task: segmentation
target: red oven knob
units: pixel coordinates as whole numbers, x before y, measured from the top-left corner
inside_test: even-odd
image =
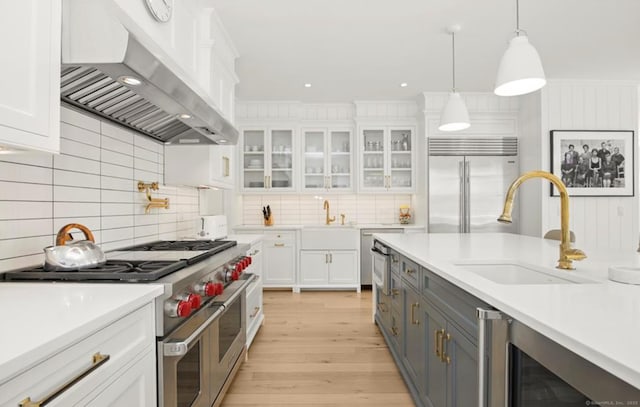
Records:
[[[182,300],[177,303],[176,313],[178,317],[185,317],[189,316],[192,310],[192,306],[190,302],[188,301]]]
[[[248,265],[251,265],[252,263],[252,258],[251,256],[247,256],[246,258],[248,262]]]
[[[198,294],[193,294],[193,293],[188,295],[187,300],[191,306],[191,310],[195,310],[199,308],[201,306],[202,300],[201,296]]]
[[[214,284],[215,288],[215,295],[222,295],[224,291],[224,285],[221,283],[216,283]]]
[[[234,281],[238,280],[240,276],[241,272],[240,272],[236,270],[232,272],[231,279]]]
[[[171,300],[166,302],[164,306],[166,314],[170,317],[185,317],[189,316],[192,310],[190,301],[184,300]]]
[[[244,267],[243,266],[242,262],[237,262],[235,266],[234,273],[237,273],[239,275],[242,271]],[[237,281],[237,278],[236,279]]]
[[[211,282],[208,282],[204,284],[204,295],[209,296],[215,296],[217,291],[215,283]]]

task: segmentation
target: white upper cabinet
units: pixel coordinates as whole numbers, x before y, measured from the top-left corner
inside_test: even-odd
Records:
[[[0,85],[0,144],[11,148],[59,153],[60,74],[61,0],[24,0],[20,1],[0,0],[2,11],[0,18],[0,53],[5,60],[0,69],[1,76]]]
[[[295,190],[295,174],[296,164],[294,131],[292,127],[283,126],[270,128],[246,128],[241,131],[241,157],[240,161],[241,171],[241,187],[244,192],[254,191],[261,192],[269,191],[274,192],[291,191]]]
[[[303,173],[302,190],[307,191],[321,190],[348,191],[353,190],[353,177],[352,132],[347,129],[302,129],[303,146],[302,151],[302,169]]]
[[[225,189],[233,189],[235,184],[233,159],[236,153],[235,146],[176,146],[165,146],[165,185],[210,186]]]
[[[359,183],[361,191],[389,192],[409,192],[415,190],[415,126],[396,127],[372,126],[361,128],[359,140],[360,160]]]

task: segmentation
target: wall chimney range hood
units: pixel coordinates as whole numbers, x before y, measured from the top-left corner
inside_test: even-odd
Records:
[[[163,143],[173,145],[216,144],[236,144],[238,140],[238,131],[216,108],[183,79],[185,74],[163,62],[168,58],[156,46],[153,52],[144,45],[118,21],[116,14],[104,7],[104,2],[65,0],[63,4],[63,22],[61,88],[61,100],[67,103],[132,129]],[[86,31],[92,24],[94,29]]]

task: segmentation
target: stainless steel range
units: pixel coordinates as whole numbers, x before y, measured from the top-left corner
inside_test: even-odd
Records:
[[[245,351],[245,290],[255,276],[242,272],[251,262],[251,258],[245,255],[249,245],[237,245],[235,241],[159,241],[106,253],[108,261],[102,266],[75,271],[49,272],[40,267],[11,271],[4,274],[5,280],[20,281],[71,281],[105,283],[142,283],[163,284],[164,295],[156,299],[156,321],[158,364],[158,398],[160,406],[172,407],[176,406],[205,407],[220,404],[221,397],[242,360],[241,356]]]

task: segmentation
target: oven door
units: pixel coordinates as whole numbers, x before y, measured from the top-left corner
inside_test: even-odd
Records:
[[[163,407],[210,407],[211,403],[209,387],[212,379],[211,366],[216,350],[214,342],[218,337],[218,319],[224,310],[219,306],[208,306],[188,319],[184,324],[158,343],[158,406]]]
[[[636,405],[640,397],[640,390],[632,386],[578,355],[516,320],[501,316],[496,318],[487,318],[491,321],[491,332],[479,332],[479,360],[486,360],[482,352],[485,334],[491,338],[489,369],[484,370],[484,363],[480,363],[479,374],[483,376],[479,379],[479,406],[538,407],[558,407],[571,406],[580,407],[599,404],[606,400],[614,405]]]
[[[235,365],[246,344],[246,297],[245,293],[247,282],[239,280],[235,282],[225,291],[232,292],[231,296],[224,302],[224,310],[218,319],[218,329],[217,334],[214,340],[218,343],[214,348],[218,351],[212,362],[212,383],[210,389],[212,402],[216,399]]]

